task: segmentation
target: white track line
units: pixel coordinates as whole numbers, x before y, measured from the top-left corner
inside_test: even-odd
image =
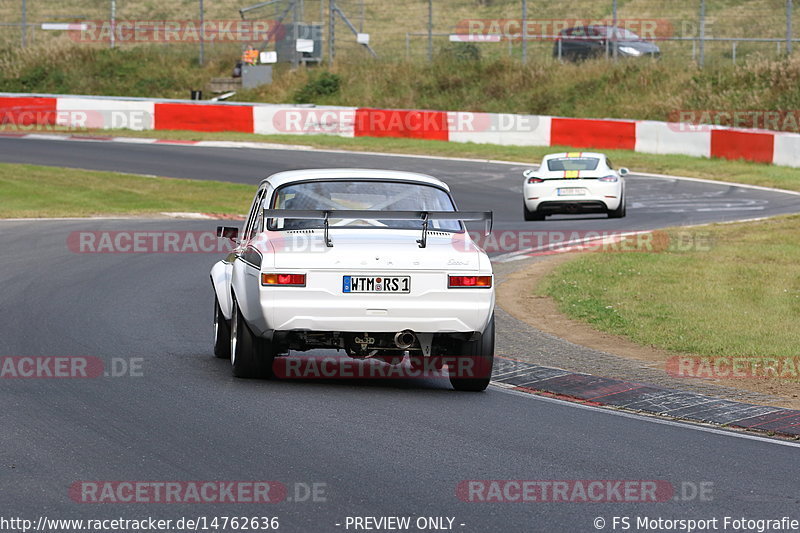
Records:
[[[493,262],[504,263],[527,258],[531,254],[538,252],[545,252],[553,249],[557,249],[552,253],[564,253],[576,251],[582,251],[577,247],[590,245],[596,242],[604,244],[612,244],[620,241],[624,238],[635,235],[651,233],[657,230],[640,230],[642,231],[621,232],[608,236],[588,237],[561,242],[544,244],[538,247],[526,249],[495,256],[491,258]]]

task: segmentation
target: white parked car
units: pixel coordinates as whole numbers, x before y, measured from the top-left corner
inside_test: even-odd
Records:
[[[623,177],[629,173],[628,169],[622,168],[615,170],[611,162],[605,154],[586,152],[552,154],[545,156],[539,168],[527,170],[523,173],[525,179],[523,187],[523,213],[526,221],[544,220],[546,216],[553,214],[607,213],[609,218],[621,218],[626,216],[625,185]]]
[[[470,238],[462,221],[481,220],[491,228],[492,213],[458,212],[446,184],[430,176],[406,172],[354,169],[293,170],[274,174],[261,182],[241,232],[236,228],[218,227],[218,236],[235,240],[235,250],[210,270],[215,294],[215,355],[230,359],[235,377],[271,377],[274,359],[291,351],[338,349],[355,358],[380,360],[399,365],[407,355],[413,368],[433,363],[436,368],[451,367],[454,358],[475,362],[464,372],[449,372],[451,384],[458,390],[484,390],[490,381],[494,347],[494,282],[490,259]]]

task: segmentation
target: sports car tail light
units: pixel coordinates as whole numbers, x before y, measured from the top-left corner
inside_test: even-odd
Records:
[[[261,284],[267,286],[306,286],[306,274],[293,274],[271,273],[261,273]]]
[[[492,276],[459,276],[450,275],[448,278],[448,288],[490,288],[492,285]]]
[[[532,177],[527,180],[527,183],[531,184],[536,183],[543,183],[544,181],[544,180],[539,178],[533,177]]]
[[[607,175],[609,176],[602,177],[598,179],[598,181],[605,182],[616,182],[618,181],[618,177],[614,175]]]

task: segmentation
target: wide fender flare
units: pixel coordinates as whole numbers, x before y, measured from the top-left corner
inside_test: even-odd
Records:
[[[232,316],[232,304],[231,279],[232,265],[225,261],[219,261],[212,267],[210,275],[212,285],[214,290],[222,312],[226,319],[230,320]]]

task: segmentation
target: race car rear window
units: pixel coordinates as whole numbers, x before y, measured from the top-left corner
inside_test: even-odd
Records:
[[[363,227],[405,229],[421,229],[423,222],[414,220],[402,221],[380,220],[378,212],[388,210],[411,211],[455,211],[455,206],[449,194],[441,188],[415,183],[373,180],[333,180],[329,181],[312,181],[286,185],[278,189],[273,199],[273,208],[280,209],[321,210],[376,210],[376,218],[368,220],[345,220],[330,218],[330,224],[334,227]],[[322,222],[317,220],[279,219],[270,223],[270,229],[292,229],[321,227]],[[450,231],[462,231],[461,223],[457,221],[431,220],[430,225],[431,229]]]
[[[588,171],[595,170],[599,163],[599,159],[587,157],[564,157],[560,158],[555,158],[548,161],[548,170],[553,171]]]

